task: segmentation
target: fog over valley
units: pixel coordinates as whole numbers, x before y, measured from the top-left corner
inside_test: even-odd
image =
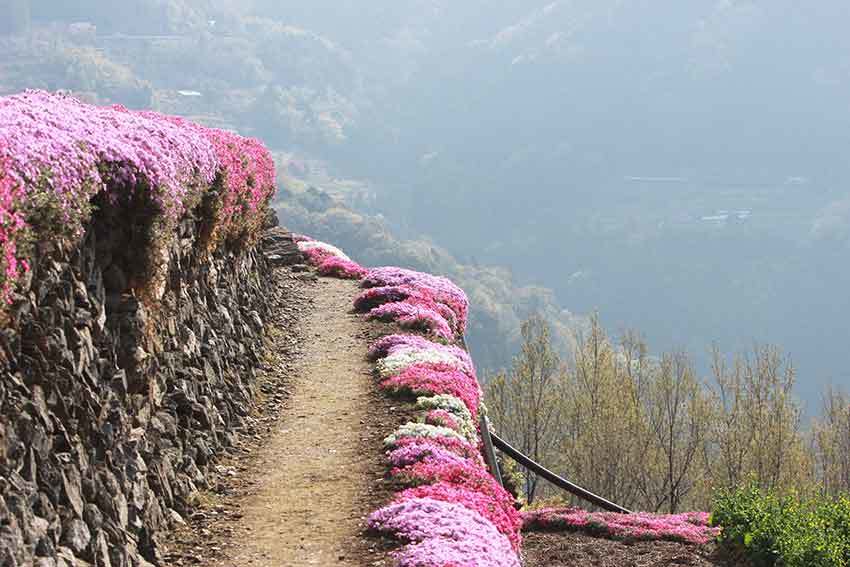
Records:
[[[848,316],[850,220],[850,36],[844,32],[850,9],[846,2],[827,0],[804,6],[792,1],[621,1],[435,0],[317,1],[134,0],[118,4],[97,0],[63,3],[34,0],[5,0],[0,42],[0,94],[27,88],[66,89],[93,101],[175,113],[262,138],[274,152],[284,179],[280,206],[289,208],[292,227],[321,232],[324,222],[354,222],[339,238],[358,244],[364,257],[392,261],[393,254],[380,252],[380,238],[407,244],[407,261],[460,274],[475,287],[470,341],[491,370],[506,364],[519,343],[519,322],[536,310],[547,314],[566,353],[595,310],[614,339],[628,328],[643,333],[652,352],[687,349],[702,373],[708,373],[711,344],[730,354],[747,350],[756,342],[777,345],[792,358],[797,374],[796,392],[815,413],[825,384],[850,385],[850,374],[842,361]]]

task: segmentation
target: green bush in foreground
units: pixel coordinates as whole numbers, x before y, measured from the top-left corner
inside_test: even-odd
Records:
[[[796,496],[783,496],[751,486],[744,488],[721,492],[714,499],[711,524],[722,527],[720,538],[721,544],[743,554],[757,567],[850,567],[850,497],[844,496],[831,500],[822,498],[802,499]]]

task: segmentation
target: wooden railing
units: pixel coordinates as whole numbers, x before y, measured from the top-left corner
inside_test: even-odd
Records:
[[[519,451],[491,431],[490,424],[487,416],[482,414],[480,418],[480,427],[484,448],[486,462],[491,475],[498,481],[500,485],[504,486],[495,451],[495,447],[522,466],[553,484],[577,497],[605,510],[625,514],[632,513],[627,509],[585,489],[565,479],[544,467]],[[463,348],[472,355],[464,333],[460,338]]]

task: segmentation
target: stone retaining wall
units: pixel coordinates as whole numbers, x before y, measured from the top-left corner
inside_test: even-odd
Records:
[[[192,495],[205,486],[206,474],[216,453],[230,444],[251,408],[255,372],[263,342],[263,324],[268,308],[270,263],[282,255],[266,257],[255,248],[224,245],[210,255],[201,244],[202,221],[190,216],[182,221],[165,258],[164,295],[143,301],[137,294],[138,263],[145,257],[133,237],[133,226],[122,226],[121,217],[99,212],[89,224],[83,241],[67,250],[47,247],[40,249],[12,307],[0,341],[0,565],[59,566],[63,565],[134,566],[157,562],[159,535],[189,510]]]

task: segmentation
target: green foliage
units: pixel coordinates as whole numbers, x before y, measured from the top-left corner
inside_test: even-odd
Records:
[[[802,499],[796,495],[781,495],[775,492],[763,490],[752,484],[746,487],[719,492],[715,497],[711,521],[713,525],[722,526],[721,543],[736,552],[741,552],[757,567],[850,567],[850,497]]]

